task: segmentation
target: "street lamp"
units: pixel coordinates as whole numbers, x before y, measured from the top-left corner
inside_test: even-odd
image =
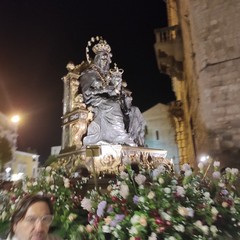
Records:
[[[12,122],[16,124],[20,121],[20,119],[19,115],[15,115],[11,117],[11,122]]]

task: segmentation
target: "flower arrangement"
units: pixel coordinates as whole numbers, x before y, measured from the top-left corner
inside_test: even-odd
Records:
[[[54,203],[55,211],[53,230],[65,239],[74,240],[103,240],[107,239],[154,240],[161,239],[170,240],[240,239],[240,199],[237,184],[239,177],[239,170],[227,168],[224,173],[219,172],[220,162],[213,162],[213,173],[205,172],[209,165],[199,164],[199,170],[196,174],[187,163],[183,165],[179,174],[167,170],[163,165],[153,169],[135,169],[130,165],[126,165],[126,169],[109,182],[107,189],[95,188],[89,190],[83,196],[82,188],[89,183],[90,178],[72,179],[72,173],[57,171],[49,167],[45,168],[37,180],[25,179],[20,185],[13,185],[10,191],[0,191],[0,226],[8,222],[17,202],[24,194],[35,193],[49,195]]]
[[[48,195],[53,203],[55,213],[54,218],[53,225],[51,230],[64,238],[69,235],[69,233],[77,231],[78,225],[80,224],[84,224],[84,213],[80,207],[81,197],[78,192],[82,187],[86,181],[83,179],[77,182],[72,179],[60,170],[56,171],[49,166],[42,170],[37,179],[32,179],[26,178],[22,181],[14,183],[9,191],[5,190],[0,191],[0,224],[3,228],[2,231],[2,235],[6,235],[6,233],[9,227],[9,221],[17,203],[24,195],[31,194],[35,194]],[[1,227],[0,229],[0,237],[1,235]]]
[[[227,237],[234,239],[240,239],[240,198],[234,183],[237,179],[239,173],[237,169],[233,169],[227,168],[224,174],[219,173],[219,162],[214,162],[214,170],[210,178],[206,176],[205,167],[201,162],[199,165],[199,172],[195,175],[188,164],[184,164],[181,169],[181,174],[177,175],[161,166],[151,171],[142,169],[138,172],[132,170],[129,165],[118,177],[118,179],[110,184],[105,194],[100,194],[96,191],[89,192],[89,195],[84,197],[81,203],[82,207],[89,212],[89,223],[85,230],[88,234],[88,239],[103,239],[107,236],[111,239],[149,240],[166,239],[164,240],[211,239],[227,239]]]

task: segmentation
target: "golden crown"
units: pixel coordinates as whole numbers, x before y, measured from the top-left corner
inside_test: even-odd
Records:
[[[118,68],[116,62],[114,65],[114,69],[111,69],[109,70],[111,75],[114,76],[120,76],[121,77],[124,71],[125,70],[121,69]]]
[[[107,43],[105,40],[100,40],[98,44],[94,45],[92,49],[95,54],[97,54],[99,52],[105,52],[109,53],[111,52],[111,48]]]
[[[92,47],[92,51],[96,54],[100,52],[105,52],[109,53],[111,52],[111,48],[110,45],[101,37],[97,36],[94,38],[93,36],[89,42],[88,40],[88,46],[86,48],[86,55],[87,61],[90,63],[91,62],[89,54],[89,49],[92,45],[93,43],[98,42]]]

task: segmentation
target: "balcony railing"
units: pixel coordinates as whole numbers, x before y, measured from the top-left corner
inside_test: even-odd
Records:
[[[155,29],[156,43],[163,42],[167,42],[175,40],[179,38],[181,38],[180,28],[179,25],[174,25],[176,26],[164,27],[166,28]]]
[[[176,26],[172,26],[164,28],[157,29],[153,32],[155,32],[155,40],[156,38],[155,46],[155,50],[157,61],[158,67],[160,71],[169,75],[173,77],[177,77],[180,81],[182,79],[183,65],[183,46],[180,26],[178,25],[174,25]]]

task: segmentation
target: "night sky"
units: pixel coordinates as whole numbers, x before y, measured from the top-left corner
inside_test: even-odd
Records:
[[[50,146],[61,145],[61,126],[63,87],[62,77],[67,74],[66,65],[70,60],[79,65],[85,58],[85,49],[89,40],[95,36],[102,36],[112,48],[113,60],[119,67],[124,69],[123,79],[127,82],[129,88],[133,93],[133,104],[143,112],[159,103],[168,103],[174,99],[174,95],[171,89],[171,80],[165,75],[160,73],[158,69],[154,51],[155,36],[154,29],[167,26],[166,15],[166,6],[164,0],[153,0],[149,1],[137,0],[105,1],[61,0],[31,0],[0,0],[0,111],[9,116],[14,113],[20,114],[22,119],[19,125],[18,150],[25,151],[29,148],[34,149],[41,155],[41,160],[45,160],[50,154]]]

